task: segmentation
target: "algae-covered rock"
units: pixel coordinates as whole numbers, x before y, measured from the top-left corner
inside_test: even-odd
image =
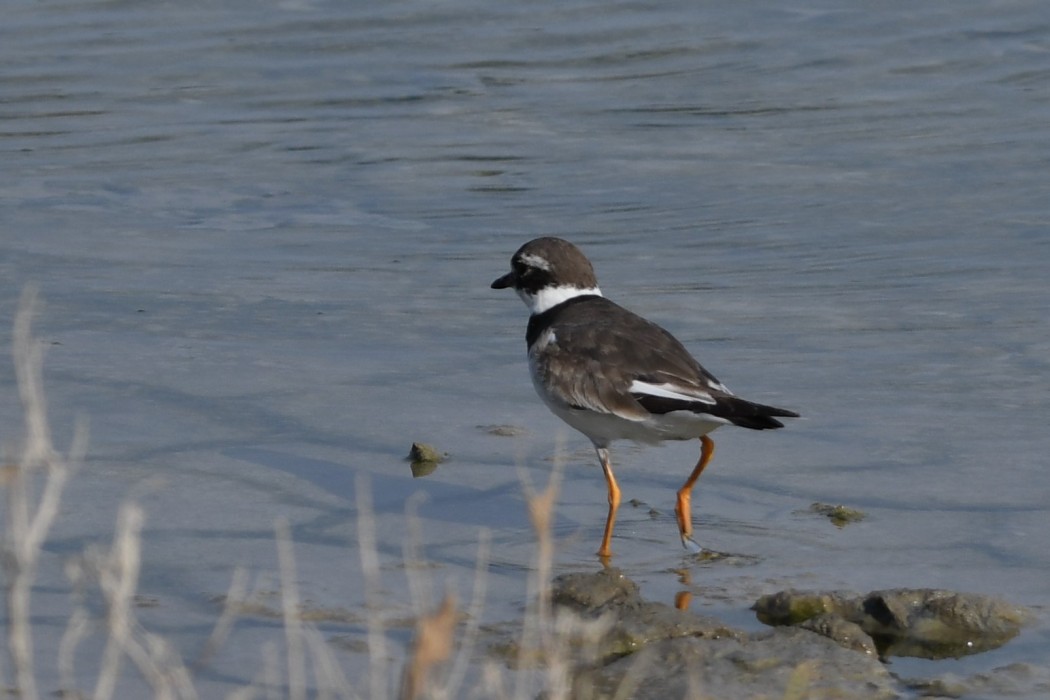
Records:
[[[835,591],[829,592],[810,592],[791,590],[787,590],[762,596],[751,606],[759,620],[766,624],[776,626],[798,624],[811,618],[826,614],[837,614],[848,619],[853,615],[845,609],[855,605],[848,593]]]
[[[924,650],[972,653],[997,639],[1004,642],[1031,615],[1026,609],[991,598],[931,589],[894,589],[857,595],[839,591],[819,592],[785,591],[762,597],[753,607],[766,622],[783,625],[759,634],[749,634],[711,618],[643,598],[637,585],[616,568],[604,568],[594,573],[567,574],[554,578],[550,592],[555,624],[570,642],[555,660],[544,647],[527,654],[512,644],[502,656],[514,664],[564,664],[573,698],[651,700],[688,696],[715,700],[743,698],[877,700],[903,697],[905,689],[880,660],[887,651],[887,639],[906,640]],[[1050,674],[1032,675],[1030,666],[1016,665],[1006,670],[957,682],[950,678],[907,681],[913,689],[942,689],[1043,688]]]
[[[609,618],[609,627],[599,646],[598,657],[609,659],[633,653],[658,640],[683,637],[704,637],[713,638],[739,636],[740,632],[730,628],[716,619],[681,610],[659,602],[646,601],[641,598],[637,584],[625,577],[619,569],[609,567],[593,574],[567,574],[555,578],[552,584],[552,603],[568,608],[584,617],[591,618],[604,615]]]
[[[853,596],[840,592],[805,592],[788,590],[760,597],[753,607],[759,620],[769,625],[798,625],[822,616],[833,615],[856,625],[874,640],[881,655],[906,656],[937,659],[957,657],[997,648],[1014,636],[1031,614],[1024,608],[987,596],[934,589],[892,589],[872,592],[864,596]]]
[[[1026,609],[989,596],[934,589],[893,589],[872,592],[861,601],[864,618],[860,624],[874,637],[886,655],[909,656],[935,659],[959,657],[996,648],[1013,638],[1032,614]]]
[[[639,586],[624,575],[621,570],[613,567],[606,567],[596,573],[576,573],[560,575],[553,580],[551,594],[553,603],[571,608],[578,612],[590,616],[599,614],[606,608],[613,605],[621,607],[640,604],[641,600]]]
[[[442,453],[432,446],[426,443],[414,442],[411,447],[408,459],[411,463],[411,469],[414,478],[425,476],[433,472],[441,462],[445,461],[448,457],[447,453]]]

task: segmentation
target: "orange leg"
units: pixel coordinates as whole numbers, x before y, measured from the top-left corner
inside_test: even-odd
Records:
[[[608,451],[608,449],[595,447],[607,482],[609,507],[602,542],[597,554],[601,559],[608,559],[611,555],[610,542],[621,497],[621,492],[612,470]]]
[[[714,450],[714,441],[705,435],[700,438],[701,444],[701,453],[698,461],[691,474],[682,487],[678,490],[675,511],[683,544],[686,548],[699,550],[699,546],[691,537],[692,528],[691,515],[691,495],[693,486],[712,458]]]

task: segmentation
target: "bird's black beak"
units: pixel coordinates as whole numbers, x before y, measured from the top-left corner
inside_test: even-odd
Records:
[[[513,271],[493,281],[490,285],[492,289],[503,289],[513,287],[515,280]]]

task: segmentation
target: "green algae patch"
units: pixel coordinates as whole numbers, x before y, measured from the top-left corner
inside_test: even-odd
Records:
[[[506,424],[492,424],[488,425],[478,425],[477,428],[489,435],[500,437],[518,437],[526,434],[525,429],[517,426]]]
[[[809,511],[825,516],[838,528],[842,528],[851,523],[859,522],[864,519],[865,515],[863,511],[845,506],[840,504],[835,505],[816,502],[810,505]]]
[[[758,619],[765,624],[773,626],[796,625],[812,618],[828,614],[841,614],[847,606],[846,595],[838,592],[813,593],[791,590],[761,596],[752,607]]]

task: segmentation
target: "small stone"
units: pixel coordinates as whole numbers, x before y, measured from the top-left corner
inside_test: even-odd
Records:
[[[411,447],[408,457],[411,463],[411,469],[414,478],[425,476],[433,472],[439,464],[447,459],[448,453],[442,453],[429,444],[414,442]]]

